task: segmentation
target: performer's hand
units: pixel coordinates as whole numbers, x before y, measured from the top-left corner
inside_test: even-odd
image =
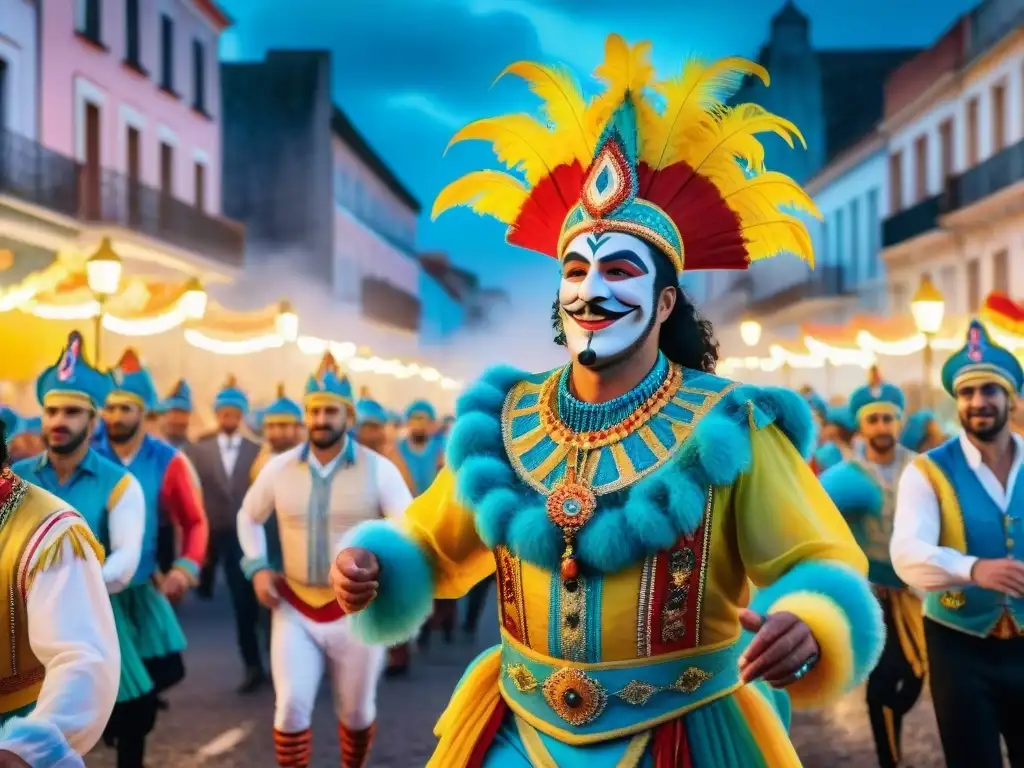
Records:
[[[809,627],[793,613],[783,612],[762,616],[750,610],[743,610],[739,618],[743,628],[756,634],[740,660],[741,679],[746,684],[761,677],[774,687],[779,688],[789,685],[802,677],[816,660],[820,649]]]
[[[253,576],[252,582],[255,593],[259,602],[267,608],[273,610],[279,605],[280,598],[274,585],[274,580],[275,574],[269,569],[258,570]]]
[[[1024,597],[1024,563],[1016,560],[1004,559],[978,559],[972,569],[971,575],[972,580],[979,586],[1018,598]]]
[[[184,595],[190,586],[188,578],[179,568],[172,568],[162,579],[160,585],[161,592],[173,603],[178,602]]]
[[[31,768],[30,764],[25,761],[16,754],[6,750],[0,750],[0,768]]]
[[[366,608],[376,596],[378,588],[379,565],[376,556],[368,550],[361,548],[347,548],[340,553],[331,567],[330,578],[337,600],[346,613],[356,613]]]

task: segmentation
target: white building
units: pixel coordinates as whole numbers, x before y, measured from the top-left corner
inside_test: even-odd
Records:
[[[888,215],[884,223],[884,257],[891,276],[891,310],[906,314],[908,302],[923,276],[928,275],[945,296],[948,314],[976,313],[990,292],[997,289],[1016,297],[1024,296],[1024,0],[988,0],[956,23],[939,41],[895,72],[887,85],[884,131],[889,135],[889,184]]]
[[[38,107],[38,4],[30,0],[0,0],[0,136],[6,130],[35,140],[37,133]]]

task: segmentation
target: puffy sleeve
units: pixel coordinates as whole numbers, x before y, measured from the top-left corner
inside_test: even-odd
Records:
[[[820,659],[810,673],[787,689],[796,708],[827,705],[864,680],[877,661],[885,635],[880,608],[867,580],[867,562],[839,511],[802,457],[778,426],[771,424],[759,429],[751,427],[751,464],[736,481],[733,497],[739,551],[749,577],[759,590],[750,607],[759,613],[791,612],[808,624],[820,647]]]
[[[174,563],[174,568],[181,570],[193,585],[197,583],[200,568],[205,559],[208,540],[208,523],[201,499],[201,493],[194,480],[193,468],[183,454],[177,452],[167,466],[159,498],[161,507],[167,510],[168,517],[181,532],[181,556]]]
[[[367,548],[375,554],[380,564],[379,595],[368,608],[350,618],[353,631],[366,642],[391,645],[409,639],[431,613],[433,598],[453,599],[463,596],[470,588],[493,572],[495,566],[491,552],[479,537],[472,512],[456,500],[454,476],[449,469],[443,469],[428,490],[414,500],[400,520],[369,521],[356,527],[348,536],[345,545]]]

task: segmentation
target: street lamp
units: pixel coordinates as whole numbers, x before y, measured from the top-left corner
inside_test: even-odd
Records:
[[[756,319],[745,319],[741,321],[739,329],[742,341],[749,347],[754,347],[759,343],[762,333],[762,326]]]
[[[923,350],[924,380],[924,407],[932,407],[931,379],[933,364],[933,341],[942,324],[945,308],[945,303],[942,294],[934,285],[928,275],[924,275],[917,290],[911,300],[911,310],[917,330],[924,335],[926,344]]]
[[[202,319],[205,314],[208,302],[208,296],[200,280],[195,277],[191,277],[187,282],[184,291],[180,300],[181,308],[185,316],[191,320],[197,320]]]
[[[295,342],[298,336],[299,326],[299,319],[292,306],[289,301],[281,301],[278,306],[278,312],[275,323],[276,331],[281,338],[286,342]]]
[[[104,237],[95,253],[87,260],[85,266],[88,285],[98,304],[98,309],[95,319],[95,330],[96,366],[101,365],[101,350],[102,328],[106,303],[110,297],[117,293],[120,284],[123,266],[120,258],[113,249],[109,237]]]

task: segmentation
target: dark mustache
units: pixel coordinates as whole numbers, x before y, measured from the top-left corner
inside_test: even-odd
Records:
[[[982,416],[985,417],[995,417],[997,414],[997,410],[993,408],[983,408],[981,409],[973,409],[968,411],[968,417],[975,417]]]
[[[588,313],[596,315],[605,318],[621,318],[637,310],[639,306],[631,306],[630,309],[624,312],[616,312],[605,307],[599,303],[588,303],[581,309],[571,313],[573,315],[578,315]]]

